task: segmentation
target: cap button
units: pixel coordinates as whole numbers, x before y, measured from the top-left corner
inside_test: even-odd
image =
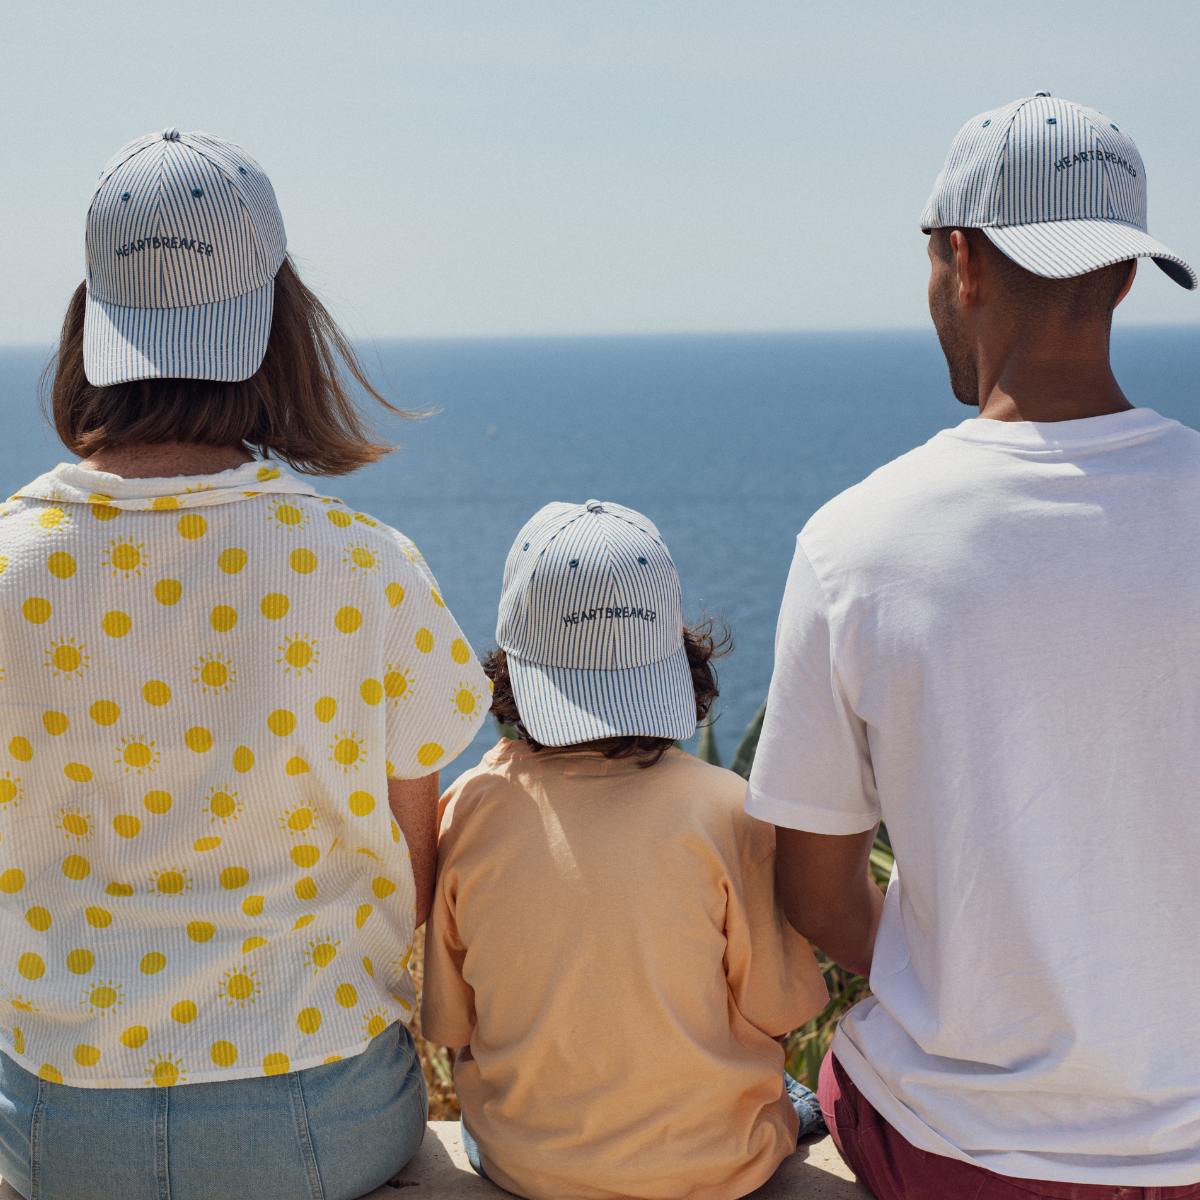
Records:
[[[606,511],[603,503],[596,500],[589,500],[586,504],[586,510],[591,513],[602,513]]]
[[[162,139],[166,141],[180,141],[180,132],[177,128],[169,127],[162,132]]]
[[[1035,97],[1051,97],[1051,93],[1048,91],[1038,91],[1035,95]]]

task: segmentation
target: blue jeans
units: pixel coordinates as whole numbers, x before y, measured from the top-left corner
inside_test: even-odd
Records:
[[[284,1075],[155,1088],[89,1089],[46,1083],[0,1053],[0,1175],[28,1200],[340,1200],[352,1200],[378,1188],[403,1167],[421,1145],[427,1113],[427,1093],[408,1028],[397,1022],[373,1040],[362,1055]]]
[[[818,1099],[814,1092],[785,1072],[784,1076],[785,1088],[799,1118],[800,1124],[798,1138],[803,1138],[812,1134],[825,1132],[826,1127]],[[479,1175],[486,1179],[478,1144],[468,1128],[464,1117],[461,1123],[461,1132],[464,1150],[470,1164]]]

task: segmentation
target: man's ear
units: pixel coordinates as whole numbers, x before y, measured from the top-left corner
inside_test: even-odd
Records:
[[[980,279],[982,256],[973,252],[966,231],[959,229],[955,229],[950,232],[949,238],[959,302],[965,306],[974,302],[979,298]]]
[[[1122,302],[1129,293],[1132,287],[1137,271],[1138,261],[1136,258],[1131,260],[1129,266],[1130,268],[1127,280],[1118,294],[1113,305],[1114,309]]]

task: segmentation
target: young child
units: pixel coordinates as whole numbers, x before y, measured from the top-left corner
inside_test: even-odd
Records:
[[[468,1151],[479,1173],[529,1200],[614,1197],[731,1200],[759,1187],[821,1118],[813,1093],[785,1075],[782,1037],[820,1011],[828,997],[815,959],[774,903],[774,829],[743,814],[744,781],[673,746],[692,734],[716,695],[712,637],[684,628],[678,575],[656,527],[641,514],[613,503],[548,504],[525,525],[507,558],[498,626],[499,645],[487,664],[494,685],[493,712],[519,735],[499,743],[443,797],[437,889],[427,933],[423,1025],[426,1038],[461,1049],[454,1069]]]

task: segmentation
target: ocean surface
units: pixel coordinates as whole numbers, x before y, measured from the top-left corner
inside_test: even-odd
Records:
[[[680,570],[688,619],[715,617],[730,625],[736,648],[720,665],[717,743],[727,763],[769,686],[776,614],[797,531],[820,505],[885,462],[973,413],[953,400],[936,338],[931,332],[666,336],[375,343],[363,348],[363,362],[385,395],[406,408],[436,410],[421,422],[380,421],[380,431],[403,446],[379,465],[319,486],[406,532],[423,549],[469,639],[481,652],[492,645],[502,562],[521,524],[549,500],[614,500],[641,510],[659,525]],[[1130,399],[1200,428],[1200,328],[1115,330],[1113,351],[1118,374]],[[67,455],[38,411],[37,386],[49,350],[0,350],[0,487],[5,495]],[[495,735],[490,725],[445,773],[446,780],[475,763]]]

